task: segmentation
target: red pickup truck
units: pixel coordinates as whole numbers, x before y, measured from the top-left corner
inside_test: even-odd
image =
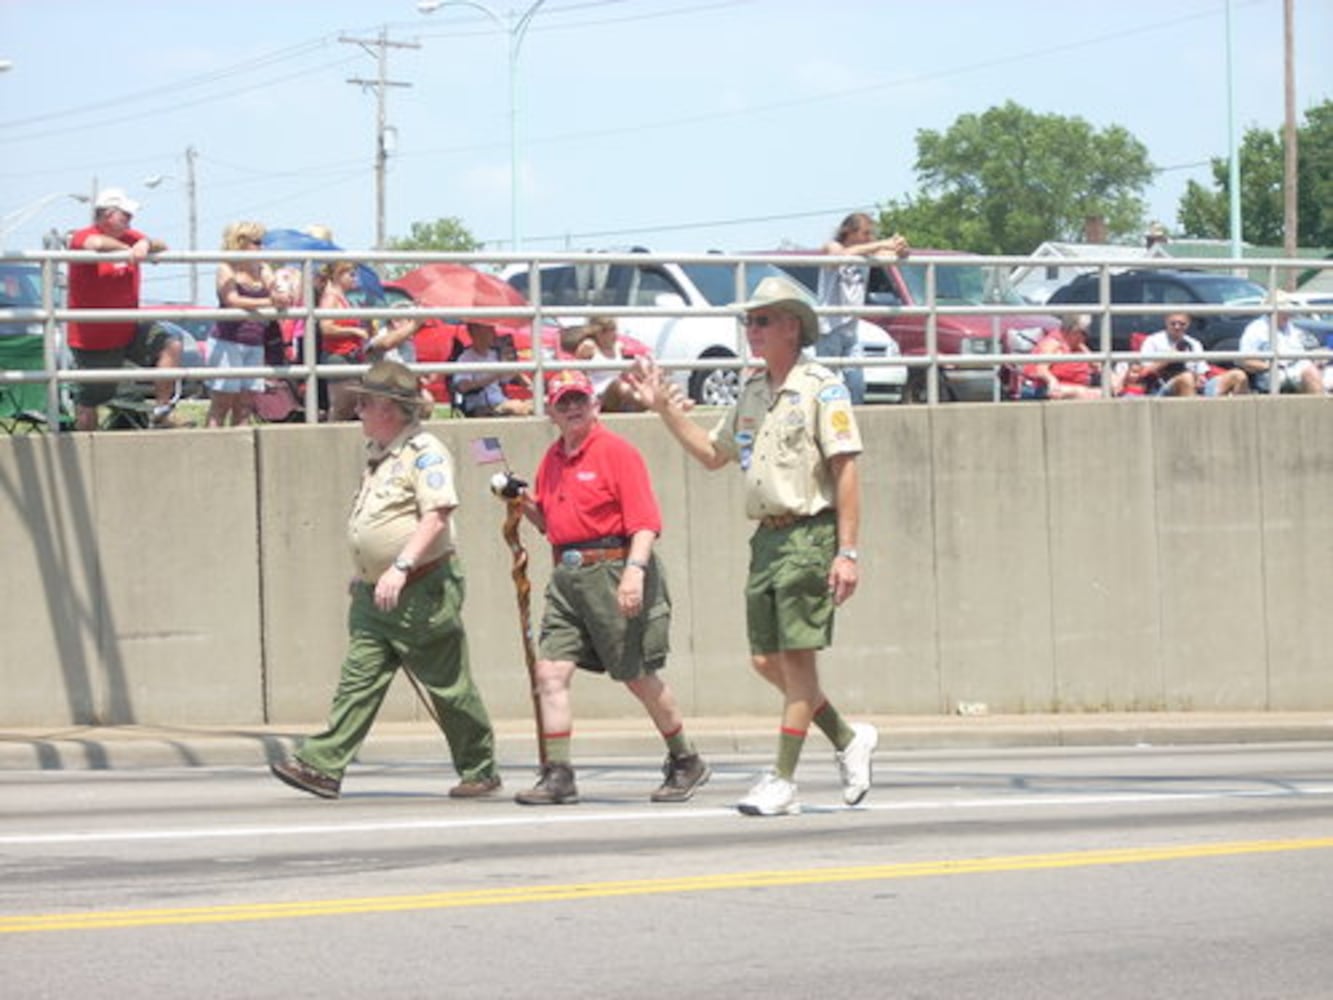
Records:
[[[919,307],[925,306],[928,264],[935,263],[935,303],[941,311],[955,306],[1022,305],[1024,301],[1008,282],[1008,269],[997,265],[944,263],[951,257],[967,256],[955,251],[913,249],[907,260],[870,269],[866,306]],[[1058,318],[1044,314],[960,315],[937,312],[936,335],[939,355],[972,355],[1027,351],[1045,330],[1059,327]],[[996,367],[959,367],[941,365],[940,400],[997,400],[1004,397]],[[925,357],[927,315],[887,315],[868,318],[891,334],[904,357]],[[927,368],[912,368],[902,398],[904,402],[925,402],[927,395]],[[783,266],[810,289],[818,289],[817,265]]]

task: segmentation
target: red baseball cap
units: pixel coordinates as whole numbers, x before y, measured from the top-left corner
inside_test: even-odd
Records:
[[[581,393],[593,399],[596,394],[589,378],[583,371],[563,370],[551,376],[547,384],[547,406],[553,406],[566,395],[573,393]]]

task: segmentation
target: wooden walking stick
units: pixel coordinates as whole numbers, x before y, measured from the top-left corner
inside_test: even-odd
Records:
[[[515,588],[522,642],[533,707],[536,730],[539,761],[543,765],[546,761],[543,733],[542,711],[537,686],[535,651],[531,631],[531,585],[528,575],[528,554],[520,535],[523,502],[520,496],[507,496],[499,491],[506,503],[506,516],[501,533],[510,550],[512,558],[511,575]],[[506,472],[505,477],[505,489],[516,480]]]
[[[527,484],[510,472],[498,437],[473,439],[471,445],[474,459],[478,464],[503,463],[506,470],[493,475],[490,482],[491,491],[506,502],[506,516],[502,528],[502,536],[512,555],[511,576],[514,584],[519,617],[520,632],[536,729],[539,763],[546,764],[542,714],[536,674],[536,657],[531,628],[531,585],[528,575],[528,555],[520,534],[523,512],[522,490]]]

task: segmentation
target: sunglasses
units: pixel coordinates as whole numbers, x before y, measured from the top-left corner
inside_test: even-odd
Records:
[[[737,318],[742,326],[747,327],[765,328],[778,322],[779,317],[774,315],[757,315],[747,314]]]

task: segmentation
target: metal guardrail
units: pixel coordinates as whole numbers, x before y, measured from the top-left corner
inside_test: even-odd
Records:
[[[926,370],[927,402],[937,404],[940,372],[953,369],[1000,368],[1048,360],[1050,355],[1004,352],[998,323],[992,323],[993,350],[972,355],[939,352],[938,317],[1090,314],[1100,321],[1089,360],[1102,365],[1104,393],[1109,393],[1111,370],[1116,364],[1136,360],[1140,354],[1112,349],[1111,320],[1116,315],[1166,315],[1184,310],[1193,315],[1276,315],[1273,304],[1234,305],[1109,303],[1109,275],[1124,269],[1200,270],[1221,273],[1268,271],[1268,289],[1282,287],[1286,274],[1330,267],[1323,259],[1256,259],[1101,257],[1057,261],[1022,256],[922,255],[910,259],[925,266],[926,302],[921,305],[817,308],[816,313],[867,318],[925,317],[926,349],[924,355],[820,359],[834,368],[894,365]],[[872,258],[793,254],[529,253],[450,253],[362,251],[264,251],[265,262],[301,267],[304,289],[312,289],[315,268],[332,261],[413,266],[449,262],[494,269],[521,264],[529,268],[531,303],[528,307],[459,308],[364,306],[329,311],[309,302],[286,310],[152,306],[153,319],[176,320],[303,319],[308,330],[321,319],[522,319],[540,331],[545,320],[583,320],[599,316],[703,317],[740,315],[735,307],[559,306],[542,303],[541,265],[555,263],[599,265],[708,264],[735,267],[736,300],[744,299],[746,267],[753,264],[824,266],[880,260]],[[39,371],[0,370],[0,384],[46,383],[48,426],[58,426],[62,384],[127,381],[126,370],[77,370],[61,365],[64,323],[143,320],[145,310],[75,310],[59,305],[63,265],[129,259],[130,254],[46,250],[0,253],[0,263],[38,263],[42,276],[42,305],[38,308],[0,308],[0,323],[42,324],[45,362]],[[959,266],[1042,267],[1054,265],[1098,273],[1099,302],[1057,305],[1016,304],[946,305],[937,302],[938,270]],[[306,379],[306,421],[317,420],[316,380],[359,376],[368,365],[318,364],[314,337],[305,337],[299,364],[227,369],[228,377]],[[537,413],[542,412],[544,379],[552,361],[535,349],[531,361],[488,364],[425,361],[411,366],[422,374],[521,373],[532,376]],[[151,255],[147,267],[254,260],[250,251],[172,252]],[[746,355],[744,339],[737,330],[737,357],[661,361],[669,371],[749,368],[761,363]],[[1155,360],[1230,362],[1260,358],[1275,364],[1280,356],[1275,341],[1269,352],[1210,351],[1154,355]],[[217,368],[134,369],[133,381],[198,380],[219,377]],[[558,367],[593,371],[623,369],[625,362],[560,360]],[[1326,349],[1280,354],[1283,359],[1330,357]],[[1316,312],[1316,307],[1284,306],[1292,314]]]

